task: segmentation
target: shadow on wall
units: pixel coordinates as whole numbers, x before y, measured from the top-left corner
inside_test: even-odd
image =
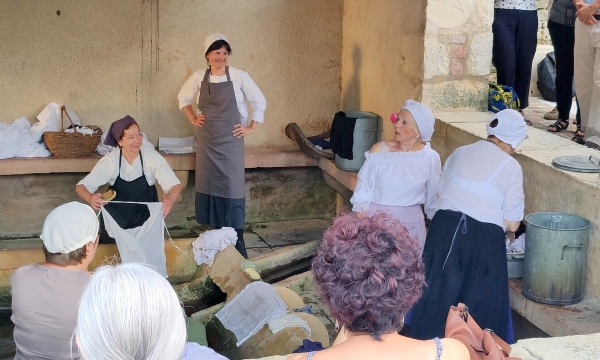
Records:
[[[361,50],[360,47],[355,44],[353,48],[353,53],[352,57],[353,61],[353,71],[352,75],[342,99],[342,111],[361,111],[360,81],[359,76],[362,58]]]

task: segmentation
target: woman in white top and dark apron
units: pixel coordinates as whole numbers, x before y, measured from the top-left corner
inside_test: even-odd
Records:
[[[247,259],[243,236],[243,230],[245,219],[245,177],[244,154],[244,137],[254,132],[258,123],[263,123],[266,101],[262,93],[246,72],[226,65],[232,49],[223,34],[210,34],[204,42],[205,57],[209,66],[205,71],[196,71],[185,83],[178,96],[180,109],[184,111],[191,123],[198,127],[196,135],[197,146],[195,180],[196,186],[196,198],[195,205],[197,222],[214,228],[231,227],[236,230],[238,237],[236,248]],[[191,103],[197,93],[198,115],[194,112]],[[246,100],[250,103],[253,111],[252,120],[248,122],[248,111]]]
[[[164,158],[151,146],[144,146],[142,134],[136,121],[130,115],[112,123],[103,144],[116,147],[100,159],[89,174],[76,185],[76,193],[89,204],[93,209],[98,210],[103,206],[122,229],[135,229],[143,225],[150,217],[150,212],[148,206],[144,204],[120,203],[108,203],[103,199],[101,194],[96,192],[99,187],[108,183],[115,195],[111,200],[127,202],[159,202],[155,185],[156,181],[166,193],[162,200],[163,204],[164,216],[168,215],[172,207],[182,190],[182,185]],[[106,230],[103,217],[100,217],[100,244],[115,243],[115,239],[109,236]]]
[[[446,161],[438,186],[438,203],[437,210],[430,224],[423,253],[427,286],[424,290],[423,295],[413,308],[413,318],[408,334],[416,339],[429,339],[436,336],[443,336],[449,307],[460,302],[467,304],[470,313],[481,327],[490,329],[510,343],[514,341],[510,312],[505,242],[506,238],[505,232],[516,232],[524,213],[523,175],[520,164],[511,156],[516,148],[527,137],[527,127],[521,115],[516,110],[503,110],[495,115],[487,127],[488,138],[455,150]]]

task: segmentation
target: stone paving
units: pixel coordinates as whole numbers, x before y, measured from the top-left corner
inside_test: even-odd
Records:
[[[532,122],[532,127],[547,131],[547,127],[555,122],[555,120],[547,120],[543,118],[544,114],[550,111],[554,108],[554,105],[548,104],[536,98],[530,97],[528,108],[524,109],[523,112],[526,118]],[[553,133],[559,136],[570,139],[574,137],[576,129],[576,125],[572,123],[575,119],[575,115],[570,113],[569,127],[561,132]]]

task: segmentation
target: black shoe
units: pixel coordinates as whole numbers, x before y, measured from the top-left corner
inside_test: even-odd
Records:
[[[235,247],[242,256],[246,259],[248,259],[248,257],[243,236],[243,229],[240,230],[236,229],[236,231],[238,238]]]

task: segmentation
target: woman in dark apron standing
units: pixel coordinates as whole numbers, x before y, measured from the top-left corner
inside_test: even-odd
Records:
[[[157,192],[154,185],[157,181],[165,192],[163,200],[164,216],[168,215],[174,202],[182,191],[182,185],[164,158],[151,146],[144,146],[140,129],[136,121],[130,115],[112,123],[104,143],[116,148],[99,160],[90,173],[76,185],[76,192],[81,198],[89,203],[92,208],[99,210],[104,205],[117,224],[123,229],[134,229],[143,225],[150,216],[150,212],[147,205],[141,204],[126,204],[120,203],[106,204],[100,193],[95,193],[99,187],[108,183],[116,195],[112,200],[117,201],[146,202],[158,202]],[[100,243],[115,243],[114,239],[109,236],[104,226],[103,218],[100,216]]]
[[[262,93],[247,73],[239,69],[227,66],[227,61],[232,49],[223,34],[210,34],[204,42],[205,57],[208,63],[208,69],[197,71],[186,81],[178,96],[179,106],[185,113],[192,124],[198,127],[196,136],[197,147],[195,181],[196,185],[196,198],[195,205],[197,222],[217,228],[231,227],[236,230],[238,237],[236,248],[247,259],[243,236],[243,230],[245,219],[245,193],[244,136],[252,134],[258,123],[263,123],[266,101]],[[197,93],[198,115],[194,112],[191,103]],[[252,118],[249,122],[247,102],[252,106]]]

